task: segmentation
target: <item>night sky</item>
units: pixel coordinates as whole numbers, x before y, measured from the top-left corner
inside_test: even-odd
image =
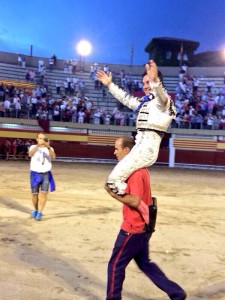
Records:
[[[225,48],[225,0],[116,0],[112,1],[100,0],[18,0],[0,0],[1,13],[0,24],[0,50],[28,55],[30,54],[30,45],[33,45],[33,55],[37,56],[50,57],[55,53],[58,58],[71,59],[79,58],[76,48],[77,43],[82,39],[88,40],[92,45],[92,52],[85,60],[95,62],[131,64],[131,48],[133,44],[133,64],[143,64],[149,56],[143,49],[153,37],[175,37],[188,39],[200,42],[200,46],[195,53],[211,50],[219,50]]]

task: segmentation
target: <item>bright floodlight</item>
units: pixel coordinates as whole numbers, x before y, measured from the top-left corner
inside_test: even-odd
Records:
[[[85,40],[81,40],[77,45],[77,53],[78,51],[79,55],[84,56],[88,56],[91,52],[92,48],[91,44],[87,41]]]

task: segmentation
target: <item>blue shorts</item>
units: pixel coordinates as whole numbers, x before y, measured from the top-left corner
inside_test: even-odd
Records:
[[[35,186],[31,188],[32,192],[32,194],[36,194],[40,191],[39,190],[42,192],[48,192],[49,188],[49,176],[48,172],[44,173],[38,173],[42,179],[40,183]],[[31,173],[31,182],[32,180],[32,176],[33,176]]]

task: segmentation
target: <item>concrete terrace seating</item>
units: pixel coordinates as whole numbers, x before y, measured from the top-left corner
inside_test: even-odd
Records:
[[[217,88],[215,89],[223,89],[224,87],[224,77],[204,77],[200,76],[198,77],[199,81],[199,89],[200,87],[201,91],[205,91],[207,90],[206,86],[206,82],[210,80],[216,85],[211,89]]]
[[[107,96],[103,97],[102,94],[102,90],[94,90],[94,81],[90,77],[90,72],[84,72],[78,71],[74,74],[65,73],[64,70],[46,68],[46,77],[48,81],[48,90],[52,96],[57,98],[61,96],[56,94],[56,90],[55,83],[58,78],[61,82],[65,81],[68,76],[77,77],[85,81],[85,85],[86,87],[85,92],[85,96],[91,99],[94,103],[94,107],[103,107],[111,111],[116,105],[116,100],[112,97],[110,93],[107,93]],[[33,70],[37,72],[37,68],[31,67],[21,68],[23,67],[11,64],[0,63],[0,78],[15,80],[20,80],[24,81],[27,70]],[[178,77],[165,77],[164,80],[168,91],[170,92],[174,91],[177,85],[178,81]],[[141,75],[130,75],[131,80],[141,80]],[[114,76],[114,81],[119,84],[120,80],[119,75]],[[37,74],[36,82],[38,83],[38,76]]]
[[[174,92],[178,84],[179,80],[178,76],[169,76],[171,77],[165,76],[164,79],[164,84],[168,92]],[[129,75],[129,79],[130,77],[131,81],[135,81],[134,80],[142,81],[142,76],[140,75]],[[115,83],[119,84],[121,79],[120,78],[119,76],[115,76]]]
[[[90,73],[88,72],[84,72],[78,71],[74,74],[66,73],[62,70],[54,69],[47,69],[46,72],[46,77],[48,81],[48,90],[53,97],[55,98],[59,98],[61,96],[56,94],[56,90],[55,83],[56,85],[56,80],[60,80],[62,84],[66,80],[68,76],[73,78],[75,77],[79,79],[84,80],[85,84],[85,97],[87,97],[94,102],[94,109],[100,107],[104,108],[111,111],[116,105],[116,102],[114,98],[108,92],[107,96],[103,97],[102,94],[102,90],[95,90],[94,86],[94,82],[95,81],[90,78]],[[63,92],[61,95],[64,94],[64,90],[63,86],[61,89]]]
[[[21,81],[19,80],[25,81],[26,71],[34,68],[23,68],[20,66],[14,65],[12,64],[0,63],[0,78],[10,79],[12,80],[16,80]]]

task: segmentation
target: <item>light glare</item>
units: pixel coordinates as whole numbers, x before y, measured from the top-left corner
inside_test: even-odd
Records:
[[[86,40],[81,40],[77,45],[77,51],[79,54],[79,55],[83,56],[87,56],[91,53],[92,47],[90,43],[91,42],[89,42]]]

